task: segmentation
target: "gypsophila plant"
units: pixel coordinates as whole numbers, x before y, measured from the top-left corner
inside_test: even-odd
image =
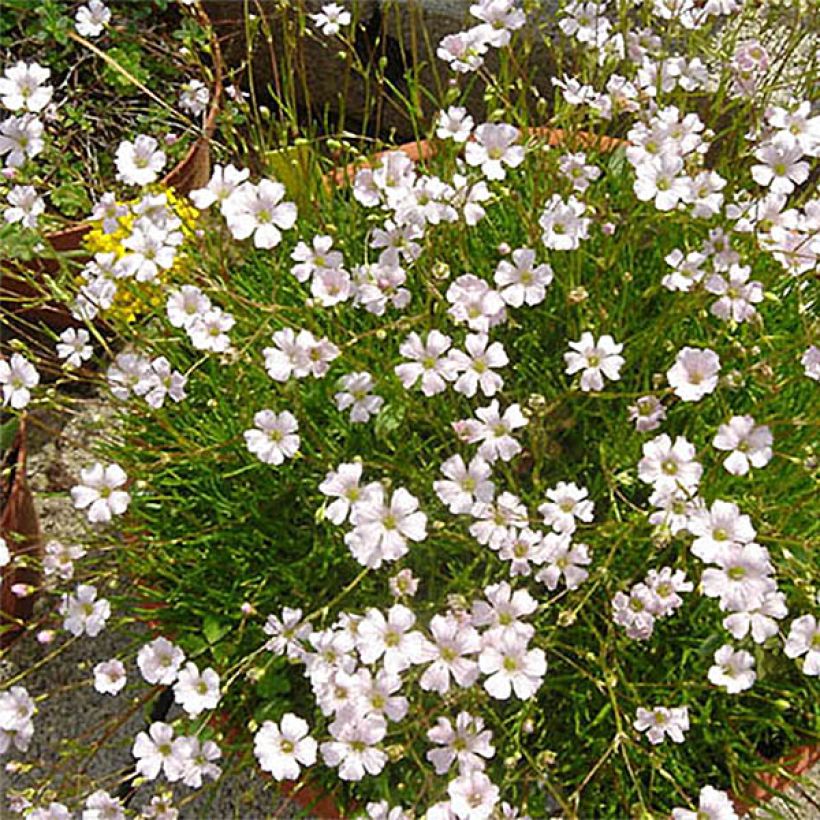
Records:
[[[763,11],[737,0],[561,3],[555,26],[543,21],[534,2],[477,0],[467,27],[444,36],[436,50],[451,80],[427,129],[427,149],[418,163],[398,149],[340,168],[293,183],[226,154],[188,204],[154,188],[156,145],[145,141],[117,152],[136,194],[95,215],[102,235],[123,234],[79,268],[68,260],[56,282],[77,322],[54,342],[68,383],[97,361],[96,383],[116,408],[69,492],[78,515],[89,521],[88,544],[107,552],[128,584],[113,593],[83,572],[83,546],[48,545],[43,566],[49,593],[39,630],[72,636],[49,652],[139,618],[152,630],[84,674],[99,694],[147,707],[145,725],[127,738],[133,767],[100,785],[66,763],[14,792],[15,806],[26,817],[174,816],[193,791],[227,776],[222,768],[253,766],[259,777],[329,790],[345,813],[373,818],[608,817],[738,818],[745,790],[794,746],[817,743],[820,630],[817,621],[817,286],[820,210],[815,184],[820,139],[810,15],[795,4]],[[48,698],[17,675],[0,691],[0,751],[23,760]],[[23,349],[0,366],[4,405],[15,413],[50,400]],[[301,22],[337,50],[351,40],[356,19],[346,4],[329,4]],[[533,85],[524,59],[534,38],[552,53],[556,69],[549,101]],[[475,84],[482,88],[486,111],[465,106]]]

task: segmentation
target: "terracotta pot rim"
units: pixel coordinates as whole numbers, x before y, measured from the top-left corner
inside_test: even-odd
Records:
[[[432,158],[438,149],[437,143],[431,139],[426,138],[400,144],[377,152],[371,156],[363,157],[328,173],[325,177],[326,180],[339,184],[350,180],[357,170],[375,165],[386,155],[397,152],[402,152],[415,162]],[[587,131],[568,132],[564,129],[547,126],[533,126],[531,127],[522,127],[521,131],[527,136],[546,137],[548,146],[556,146],[574,141],[584,146],[595,146],[605,153],[628,146],[629,142],[620,138],[597,134]]]

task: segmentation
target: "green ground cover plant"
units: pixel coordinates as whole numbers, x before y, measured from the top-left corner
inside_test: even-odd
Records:
[[[396,149],[368,158],[345,133],[288,147],[273,159],[266,142],[248,165],[226,148],[207,186],[184,200],[146,180],[109,227],[97,226],[112,242],[81,269],[70,259],[57,283],[69,297],[78,325],[56,339],[67,384],[90,379],[76,367],[100,360],[97,383],[116,408],[70,496],[89,521],[89,542],[112,558],[124,593],[79,572],[83,559],[60,544],[45,557],[56,630],[81,637],[150,620],[154,635],[101,664],[87,684],[124,698],[139,677],[184,713],[156,715],[132,741],[137,782],[168,781],[184,793],[252,764],[275,780],[306,780],[332,792],[343,811],[373,817],[738,817],[732,801],[795,746],[816,743],[820,632],[817,622],[817,260],[820,217],[815,181],[820,121],[814,110],[810,18],[779,7],[770,40],[747,37],[755,11],[739,3],[563,4],[554,23],[540,29],[560,68],[550,101],[535,93],[515,48],[533,33],[534,8],[500,0],[473,5],[470,26],[440,42],[437,57],[452,75],[431,125],[410,107],[430,148],[417,163]],[[150,807],[131,805],[131,778],[104,792],[79,777],[49,779],[16,795],[26,817],[57,801],[75,811],[92,799],[150,817]],[[22,346],[0,369],[4,401],[13,411],[70,399],[42,385]],[[0,694],[0,750],[23,752],[36,723],[30,693],[15,679]],[[341,52],[353,42],[354,17],[332,4],[302,21]],[[485,87],[483,117],[459,105],[473,82]],[[234,124],[259,115],[237,96]],[[225,146],[247,144],[248,131],[225,137]]]

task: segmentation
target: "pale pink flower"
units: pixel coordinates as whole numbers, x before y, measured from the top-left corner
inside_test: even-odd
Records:
[[[792,623],[784,648],[784,652],[788,658],[797,658],[805,655],[802,670],[804,674],[811,676],[820,675],[820,625],[812,615],[808,614],[795,619]]]
[[[501,342],[490,343],[487,334],[479,334],[468,334],[465,341],[465,351],[455,349],[450,351],[449,356],[450,362],[459,375],[454,384],[454,389],[468,397],[474,397],[480,387],[482,394],[490,398],[503,387],[503,378],[493,370],[505,366],[510,362]]]
[[[282,201],[285,195],[285,188],[280,182],[264,179],[257,185],[245,181],[224,202],[222,208],[229,228],[234,238],[238,240],[246,239],[253,235],[255,248],[270,249],[278,245],[283,237],[281,231],[291,229],[297,221],[297,209],[295,204]]]
[[[161,636],[141,647],[137,655],[137,664],[145,681],[151,684],[169,686],[176,681],[179,668],[185,660],[185,654],[181,649],[165,638]]]
[[[512,307],[519,307],[525,304],[532,306],[539,304],[544,300],[547,286],[553,281],[553,272],[548,263],[535,265],[535,251],[528,248],[518,248],[512,252],[512,262],[501,260],[496,268],[494,279],[503,300]]]
[[[672,820],[740,820],[727,793],[707,785],[700,791],[698,811],[679,808],[672,809]]]
[[[441,471],[447,480],[438,480],[433,482],[433,488],[439,498],[453,514],[465,514],[470,512],[476,502],[488,503],[492,500],[495,490],[493,482],[489,480],[492,474],[490,465],[483,459],[476,455],[467,466],[460,455],[454,455],[441,464]]]
[[[507,700],[513,692],[519,699],[528,699],[533,697],[542,684],[547,665],[543,650],[539,649],[528,650],[525,640],[519,635],[507,631],[485,639],[485,644],[479,656],[479,666],[482,674],[489,676],[484,682],[485,689],[493,698]]]
[[[433,765],[437,774],[442,775],[448,771],[454,761],[458,762],[460,772],[475,770],[483,770],[485,766],[485,759],[491,759],[495,753],[495,748],[491,745],[492,735],[490,729],[485,729],[483,719],[462,711],[457,715],[454,727],[447,717],[437,717],[436,725],[428,731],[427,735],[430,740],[443,748],[429,749],[425,756]]]
[[[94,687],[98,693],[116,695],[123,689],[126,684],[126,672],[125,667],[122,662],[116,659],[113,659],[96,664],[93,670],[94,676]]]
[[[298,434],[298,423],[295,417],[287,410],[277,414],[273,410],[266,409],[255,413],[254,418],[255,428],[244,432],[247,449],[265,463],[279,466],[287,459],[294,457],[300,447],[300,438]]]
[[[339,777],[346,781],[359,781],[367,774],[374,775],[379,774],[387,762],[387,754],[375,745],[385,738],[386,730],[386,722],[383,717],[371,714],[365,717],[356,717],[343,721],[338,719],[329,727],[333,740],[322,743],[320,747],[323,759],[326,765],[332,767],[339,766]]]
[[[173,687],[176,702],[180,704],[189,716],[194,717],[198,716],[202,711],[215,708],[220,700],[220,682],[219,677],[213,669],[208,668],[200,672],[196,664],[190,661],[178,673],[176,682]]]
[[[462,774],[448,784],[448,794],[450,798],[450,807],[455,816],[461,820],[486,820],[491,817],[493,811],[499,800],[500,793],[498,787],[480,770],[472,769]]]
[[[647,733],[647,737],[654,746],[663,742],[664,738],[668,736],[674,743],[684,743],[684,732],[688,731],[689,727],[688,708],[684,706],[671,708],[661,707],[655,707],[649,710],[638,706],[636,719],[632,725],[639,731]]]
[[[718,356],[713,350],[685,347],[678,352],[675,364],[667,372],[667,378],[676,395],[684,401],[691,402],[698,401],[717,387],[720,368],[720,361]]]
[[[516,143],[521,135],[519,129],[507,123],[492,124],[484,123],[476,128],[474,134],[475,140],[467,143],[465,150],[465,159],[468,165],[480,167],[485,177],[492,180],[503,180],[507,174],[504,166],[511,168],[517,167],[524,161],[525,149]]]
[[[735,651],[731,645],[725,644],[714,653],[715,664],[708,670],[708,680],[716,686],[724,687],[729,694],[737,694],[752,687],[756,679],[756,674],[754,670],[754,657],[744,650]]]
[[[447,353],[451,344],[451,338],[437,330],[431,330],[424,343],[418,334],[413,332],[400,344],[399,353],[411,362],[398,365],[394,369],[405,389],[410,389],[420,380],[421,391],[426,396],[431,396],[446,390],[446,382],[454,380],[456,373],[456,367]]]
[[[296,780],[300,775],[302,766],[311,766],[316,762],[317,752],[317,743],[309,734],[309,727],[306,721],[292,713],[288,712],[282,718],[280,723],[268,720],[263,723],[254,736],[254,752],[262,770],[271,773],[275,780]]]
[[[731,454],[723,462],[724,468],[733,475],[746,475],[752,467],[761,468],[768,464],[773,455],[772,447],[773,437],[768,426],[757,424],[751,415],[733,416],[728,423],[720,426],[713,440],[713,444],[718,450],[727,451]]]

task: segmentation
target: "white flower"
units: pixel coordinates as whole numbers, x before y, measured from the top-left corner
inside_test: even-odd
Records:
[[[348,781],[359,781],[367,774],[375,775],[381,772],[388,759],[386,753],[375,746],[384,738],[386,731],[386,722],[383,717],[371,714],[365,717],[356,716],[344,721],[338,719],[329,727],[334,740],[322,743],[320,748],[325,764],[331,767],[339,766],[339,778]]]
[[[292,458],[299,449],[300,438],[297,433],[298,423],[295,417],[289,411],[283,411],[278,414],[271,410],[266,409],[255,413],[254,418],[255,429],[245,431],[244,436],[248,450],[265,463],[278,466],[282,464],[286,458]]]
[[[264,179],[257,185],[247,182],[242,183],[224,202],[222,209],[234,239],[243,240],[253,235],[255,248],[269,249],[278,245],[282,238],[281,230],[287,230],[293,227],[297,218],[297,209],[295,204],[281,201],[285,194],[285,188],[280,182]]]
[[[535,251],[528,248],[518,248],[512,252],[512,263],[506,260],[500,260],[494,275],[494,280],[499,289],[501,298],[512,307],[519,307],[525,304],[532,306],[539,304],[545,299],[546,287],[553,281],[553,271],[546,262],[535,266]]]
[[[465,108],[461,107],[451,106],[445,111],[440,111],[436,121],[437,128],[436,135],[441,139],[452,139],[460,144],[468,140],[474,125],[474,121]]]
[[[812,344],[804,353],[800,360],[804,368],[805,375],[810,378],[816,381],[820,381],[820,348]]]
[[[718,376],[720,369],[720,361],[718,355],[710,349],[701,349],[689,347],[684,347],[678,352],[675,364],[667,372],[667,378],[676,395],[684,401],[690,402],[697,401],[715,390],[718,383]]]
[[[366,423],[374,415],[378,413],[384,402],[383,398],[371,393],[374,385],[373,378],[368,372],[356,372],[347,374],[340,379],[339,386],[342,389],[333,396],[339,410],[350,409],[350,420],[355,423]]]
[[[325,479],[319,487],[320,491],[325,495],[336,499],[325,509],[325,517],[338,526],[346,520],[353,504],[363,501],[369,495],[369,490],[360,486],[361,477],[363,468],[361,462],[341,463],[336,470],[328,472]]]
[[[35,703],[23,686],[12,686],[9,690],[0,692],[0,754],[4,754],[12,745],[21,752],[27,751],[34,729],[32,718],[36,711]]]
[[[591,182],[599,178],[601,174],[601,169],[594,165],[588,164],[586,155],[582,152],[563,155],[559,160],[559,167],[561,174],[571,182],[574,190],[583,193],[589,186]]]
[[[706,563],[714,563],[727,547],[739,544],[746,544],[754,540],[756,533],[749,516],[742,514],[736,504],[716,499],[709,510],[703,508],[691,516],[687,525],[690,533],[696,537],[691,548],[692,553]]]
[[[446,381],[452,381],[456,375],[456,369],[449,355],[445,355],[451,346],[451,339],[437,330],[431,330],[428,335],[426,341],[422,342],[421,337],[414,331],[403,341],[399,348],[400,354],[411,362],[397,365],[394,369],[405,389],[410,389],[420,379],[421,392],[426,396],[431,396],[446,390]]]
[[[85,509],[88,520],[92,523],[109,523],[113,515],[120,515],[125,512],[130,502],[130,494],[124,490],[117,489],[127,482],[127,475],[118,464],[104,465],[98,462],[89,467],[81,470],[81,483],[71,488],[71,497],[76,509]]]
[[[125,820],[126,816],[125,811],[119,799],[110,795],[109,793],[103,790],[97,790],[86,799],[85,808],[82,814],[81,820]]]
[[[75,636],[86,634],[90,637],[96,637],[105,627],[106,622],[111,612],[110,603],[105,599],[97,599],[97,589],[92,585],[78,584],[75,594],[64,594],[59,612],[64,616],[63,628]]]
[[[170,397],[175,402],[180,402],[186,398],[185,388],[187,380],[181,372],[171,370],[171,365],[165,357],[161,356],[151,361],[151,370],[140,379],[133,388],[134,395],[143,396],[150,407],[157,409],[163,406],[166,397]]]
[[[169,294],[166,304],[166,311],[170,324],[177,328],[188,328],[201,316],[207,312],[211,307],[210,299],[197,287],[192,285],[183,285],[180,289]]]
[[[173,688],[175,699],[191,717],[197,717],[203,710],[215,708],[220,698],[220,682],[217,674],[212,668],[207,668],[201,674],[195,663],[189,661],[178,673],[176,682]]]
[[[689,727],[688,708],[684,706],[671,708],[655,707],[650,710],[638,706],[636,719],[632,725],[639,731],[647,733],[647,737],[653,745],[661,744],[667,735],[674,743],[684,743],[684,732],[688,731]]]
[[[11,561],[11,554],[6,541],[4,538],[0,537],[0,568],[8,565]]]
[[[345,541],[354,557],[362,564],[375,569],[384,561],[397,560],[408,552],[407,540],[422,542],[427,536],[427,516],[418,509],[418,500],[404,488],[398,488],[388,500],[382,486],[377,486],[354,506],[350,517],[355,529],[345,536]]]
[[[183,85],[181,90],[179,104],[182,109],[188,111],[195,117],[200,115],[206,110],[210,100],[210,92],[207,86],[201,80],[193,79]]]
[[[93,348],[90,343],[90,334],[83,328],[68,328],[59,335],[60,340],[56,346],[57,357],[64,359],[64,367],[71,369],[80,367],[83,361],[90,359],[93,353]]]
[[[475,128],[475,140],[467,143],[465,150],[465,159],[468,165],[479,166],[486,177],[492,180],[502,180],[506,177],[505,165],[511,168],[517,167],[524,161],[525,149],[519,145],[515,145],[520,136],[520,130],[507,123],[494,124],[484,123]]]
[[[9,118],[0,122],[0,156],[7,154],[6,163],[6,168],[18,168],[22,166],[27,158],[32,158],[38,155],[44,147],[43,135],[43,124],[34,114],[23,114],[22,116]]]
[[[651,395],[647,395],[638,398],[635,403],[628,408],[628,417],[635,422],[637,432],[647,432],[658,428],[663,420],[666,418],[666,410],[663,404],[657,397]]]
[[[588,490],[573,483],[559,482],[555,487],[547,490],[546,495],[548,500],[538,507],[538,512],[542,515],[544,523],[552,527],[557,533],[573,533],[576,528],[576,519],[585,523],[591,522],[593,518],[594,504],[588,497]]]
[[[137,656],[137,664],[144,679],[150,684],[157,684],[168,686],[174,683],[177,678],[178,671],[185,659],[184,652],[164,637],[159,637],[141,647]]]
[[[694,811],[680,808],[672,809],[672,820],[740,820],[727,793],[707,785],[700,791],[698,810]]]
[[[22,409],[27,406],[31,398],[31,393],[30,389],[39,384],[40,377],[35,367],[22,354],[14,353],[8,362],[0,357],[0,386],[2,384],[3,406],[9,406],[15,409]]]
[[[448,479],[433,481],[433,488],[439,498],[453,514],[465,514],[470,512],[476,502],[488,503],[492,500],[495,490],[493,482],[489,480],[491,473],[490,465],[483,459],[477,456],[473,458],[467,466],[460,455],[455,455],[446,460],[440,467],[441,472]]]
[[[137,136],[134,142],[126,141],[121,142],[116,153],[115,164],[117,168],[117,179],[129,185],[145,186],[156,181],[166,162],[166,154],[158,148],[158,143],[156,139],[150,136],[141,134]]]
[[[217,202],[220,206],[224,216],[225,203],[241,184],[248,180],[250,172],[246,169],[238,169],[231,164],[224,166],[217,164],[213,169],[211,177],[205,188],[196,189],[189,194],[190,199],[198,210],[204,210]]]
[[[507,631],[489,638],[485,637],[485,644],[479,656],[479,666],[482,674],[490,676],[484,682],[485,689],[495,699],[508,699],[513,691],[519,699],[528,699],[533,697],[542,684],[547,665],[543,650],[539,649],[528,650],[526,642],[520,635]]]
[[[275,780],[296,780],[300,774],[300,765],[311,766],[316,762],[317,752],[317,742],[308,735],[309,729],[307,722],[292,713],[287,713],[282,717],[280,725],[272,721],[265,721],[254,737],[254,751],[260,766],[263,770],[271,773]]]
[[[615,594],[612,600],[613,614],[613,621],[617,624],[624,627],[628,637],[634,640],[647,640],[653,633],[657,603],[654,592],[644,582],[634,585],[629,591],[629,596],[620,591]]]
[[[674,291],[688,292],[703,278],[704,274],[701,266],[706,262],[707,257],[703,254],[695,251],[685,254],[679,249],[675,249],[664,258],[666,263],[672,268],[673,273],[664,275],[661,281],[662,285],[669,290]]]
[[[820,675],[820,625],[812,615],[803,615],[792,622],[787,640],[784,647],[784,652],[787,657],[795,658],[805,655],[803,666],[803,673],[810,676]]]
[[[805,182],[809,174],[809,163],[802,160],[804,152],[800,144],[787,137],[776,135],[772,140],[758,148],[753,155],[761,162],[751,167],[751,176],[760,185],[769,187],[772,192],[787,195],[792,193],[796,186]]]
[[[387,619],[379,609],[371,608],[364,619],[359,623],[357,631],[359,652],[362,662],[369,665],[381,660],[384,668],[389,674],[398,674],[414,664],[423,663],[427,656],[423,652],[424,639],[421,633],[412,629],[416,619],[412,611],[402,604],[395,604],[387,611]]]
[[[731,452],[723,462],[725,469],[733,475],[746,475],[752,467],[760,468],[768,464],[773,455],[772,447],[773,437],[769,427],[764,425],[757,425],[753,417],[749,415],[732,417],[727,424],[721,425],[712,443],[717,449]]]
[[[230,347],[230,338],[227,334],[235,324],[235,320],[233,316],[217,307],[213,307],[195,317],[191,323],[186,328],[192,345],[199,350],[221,353],[227,351]]]
[[[761,283],[757,281],[748,282],[751,268],[734,264],[730,267],[726,277],[716,273],[707,278],[704,284],[706,290],[721,297],[710,306],[710,312],[719,318],[726,320],[732,320],[739,323],[747,321],[756,315],[757,311],[754,305],[763,301],[764,297],[763,287]]]
[[[772,590],[764,594],[758,605],[743,611],[733,613],[724,618],[723,625],[732,635],[736,640],[742,640],[749,632],[755,643],[762,644],[769,638],[777,634],[779,630],[778,620],[785,618],[788,613],[784,593]]]
[[[504,581],[487,586],[484,591],[487,601],[479,600],[473,602],[472,613],[472,622],[474,626],[486,626],[491,627],[484,636],[488,641],[490,637],[508,635],[522,642],[528,641],[534,633],[534,627],[522,621],[522,618],[532,614],[537,608],[537,603],[527,590],[523,588],[513,591],[509,583]]]
[[[450,798],[450,808],[454,815],[461,820],[486,820],[491,817],[493,811],[499,800],[499,790],[482,771],[474,769],[462,774],[448,784],[448,794]]]
[[[304,652],[302,644],[308,637],[311,631],[310,624],[302,620],[302,610],[298,608],[283,607],[281,616],[281,620],[273,614],[269,615],[263,627],[265,634],[270,636],[265,645],[265,649],[277,655],[287,654],[290,659],[300,659]]]
[[[567,366],[565,372],[570,375],[583,370],[580,384],[582,391],[602,390],[604,385],[603,376],[611,380],[620,380],[620,369],[626,360],[620,355],[624,345],[615,342],[610,335],[602,335],[596,343],[591,332],[583,332],[579,341],[569,343],[571,350],[563,355]]]
[[[26,185],[24,186],[15,186],[8,192],[7,199],[10,207],[6,208],[4,212],[4,219],[9,223],[20,223],[24,227],[33,229],[37,227],[38,218],[45,210],[45,204],[43,200],[37,193],[33,186]]]
[[[708,680],[715,685],[724,687],[729,694],[736,694],[751,688],[755,682],[754,659],[750,653],[743,650],[735,651],[731,645],[725,644],[714,653],[715,664],[708,670]]]
[[[50,76],[50,70],[36,63],[27,64],[19,60],[16,64],[6,69],[4,77],[0,78],[0,103],[9,110],[14,111],[21,109],[36,113],[44,109],[50,103],[53,92],[53,88],[44,84]]]
[[[446,717],[439,717],[434,727],[428,730],[427,736],[433,742],[443,747],[429,750],[425,756],[433,764],[437,775],[443,775],[448,771],[454,761],[458,761],[460,770],[465,771],[485,768],[485,759],[492,759],[496,749],[491,745],[492,735],[490,729],[484,729],[484,720],[462,711],[457,716],[454,727]]]
[[[535,577],[550,590],[555,590],[562,575],[568,590],[576,589],[590,575],[584,567],[590,565],[592,560],[590,556],[588,546],[582,543],[573,544],[568,535],[548,534],[543,541],[545,548],[544,560],[547,566],[540,570]]]
[[[683,159],[676,155],[667,153],[643,162],[636,168],[636,179],[634,185],[634,191],[638,199],[642,201],[654,200],[655,207],[661,211],[668,211],[673,209],[681,199],[685,198],[688,194],[690,183],[689,178],[682,174],[683,168]]]
[[[571,196],[565,202],[558,194],[554,194],[547,202],[544,210],[539,219],[539,225],[543,228],[542,243],[550,250],[573,250],[578,248],[581,240],[587,238],[591,219],[585,217],[586,207],[582,202]]]
[[[684,437],[678,435],[673,443],[669,435],[663,434],[642,445],[643,456],[638,466],[638,477],[646,483],[653,484],[658,491],[672,492],[682,488],[692,491],[697,487],[703,471],[701,465],[695,460],[696,448]]]
[[[449,691],[451,676],[459,686],[466,688],[471,686],[478,678],[478,665],[475,661],[464,656],[476,654],[481,648],[481,641],[477,632],[472,626],[462,626],[455,617],[436,615],[431,619],[430,628],[433,641],[424,642],[421,653],[422,662],[431,662],[420,679],[420,685],[423,690],[437,692],[443,695]]]
[[[322,34],[329,37],[337,35],[343,27],[350,25],[352,18],[350,13],[337,3],[330,3],[321,7],[321,12],[309,15],[317,27],[321,30]]]
[[[81,6],[78,10],[75,17],[76,24],[75,25],[77,33],[84,37],[96,37],[100,35],[111,19],[111,12],[101,0],[89,0],[87,5]]]
[[[185,764],[180,748],[174,746],[174,732],[172,727],[164,722],[157,721],[152,723],[147,732],[140,732],[136,737],[132,749],[132,754],[136,759],[135,769],[138,774],[149,780],[154,780],[158,777],[161,769],[171,783],[182,778]]]
[[[470,443],[482,442],[477,452],[479,456],[491,463],[498,459],[509,461],[522,450],[522,446],[511,436],[511,432],[528,424],[518,404],[512,404],[501,414],[498,400],[493,400],[488,406],[475,410],[478,421],[468,420],[464,429],[464,439]]]
[[[482,26],[477,26],[467,30],[448,35],[442,38],[437,48],[436,54],[441,59],[449,63],[452,69],[460,73],[466,73],[474,71],[481,67],[484,61],[482,56],[487,50],[486,29]]]
[[[498,291],[492,289],[486,281],[472,274],[465,274],[457,278],[447,289],[446,297],[451,306],[447,313],[459,324],[465,323],[472,330],[486,334],[490,328],[506,320],[505,304]]]
[[[506,366],[509,362],[506,352],[500,342],[490,343],[487,334],[480,334],[468,334],[465,341],[465,351],[455,349],[450,351],[449,358],[456,371],[460,373],[454,384],[454,389],[468,397],[473,397],[480,388],[484,396],[491,397],[503,387],[503,379],[493,369]]]
[[[208,740],[202,742],[195,736],[177,738],[173,745],[175,755],[179,755],[182,765],[182,783],[196,790],[202,786],[203,777],[217,779],[221,774],[221,768],[213,762],[221,757],[221,751],[215,742]]]
[[[115,695],[121,691],[126,684],[126,672],[125,667],[122,662],[116,659],[112,659],[96,664],[93,670],[94,678],[94,687],[97,692],[105,694]]]

